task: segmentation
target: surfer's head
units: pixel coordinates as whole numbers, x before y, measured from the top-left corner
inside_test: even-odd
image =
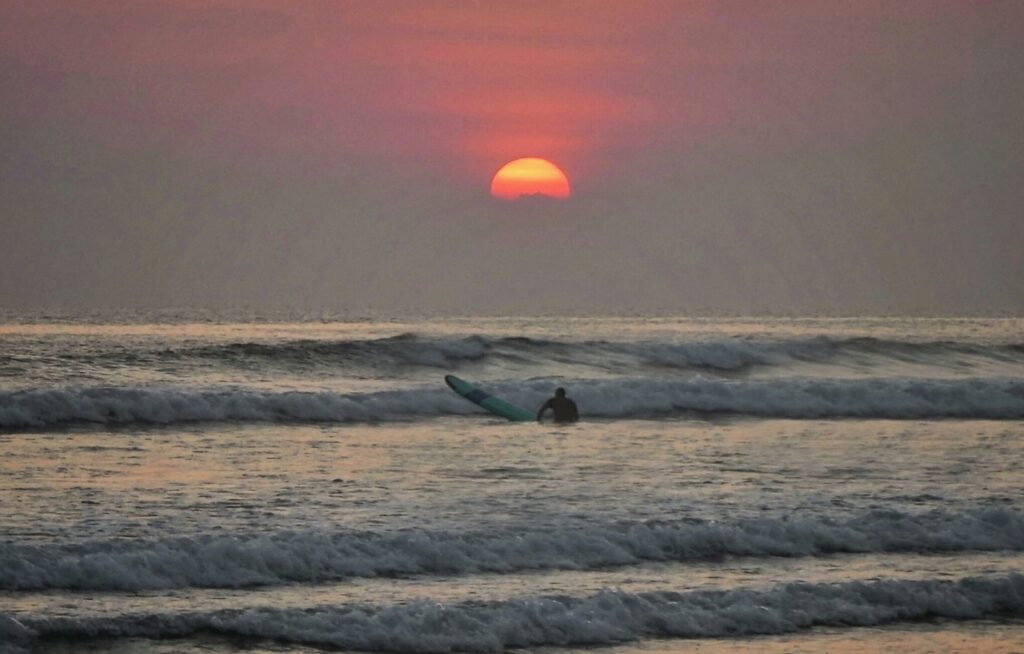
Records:
[[[565,389],[560,387],[555,390],[555,393],[556,397],[565,397],[566,393]]]

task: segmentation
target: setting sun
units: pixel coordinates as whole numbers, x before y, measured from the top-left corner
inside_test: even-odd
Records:
[[[491,194],[496,197],[508,200],[512,200],[523,196],[540,195],[562,199],[570,197],[570,186],[566,175],[554,164],[544,159],[531,157],[517,159],[506,164],[494,175],[491,184]]]

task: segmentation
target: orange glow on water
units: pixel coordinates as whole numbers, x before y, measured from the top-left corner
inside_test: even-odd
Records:
[[[491,184],[491,195],[506,200],[513,200],[523,196],[540,195],[563,199],[568,198],[571,192],[568,179],[561,169],[545,159],[531,157],[517,159],[506,164],[494,175]]]

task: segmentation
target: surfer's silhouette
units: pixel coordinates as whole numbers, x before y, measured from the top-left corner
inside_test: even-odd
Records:
[[[564,388],[557,388],[555,392],[555,396],[547,400],[540,408],[537,413],[537,420],[540,422],[544,413],[547,409],[551,409],[553,413],[554,422],[559,423],[569,423],[578,421],[579,418],[577,405],[574,401],[566,397],[566,392]]]

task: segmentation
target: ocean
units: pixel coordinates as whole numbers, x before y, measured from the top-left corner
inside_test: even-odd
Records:
[[[699,652],[1024,652],[1024,320],[1012,318],[528,318],[217,314],[196,311],[70,314],[4,313],[0,327],[0,651],[57,653],[224,652],[572,652],[599,647],[615,654]],[[442,380],[450,372],[532,411],[562,385],[583,414],[578,424],[508,423],[453,394]]]

